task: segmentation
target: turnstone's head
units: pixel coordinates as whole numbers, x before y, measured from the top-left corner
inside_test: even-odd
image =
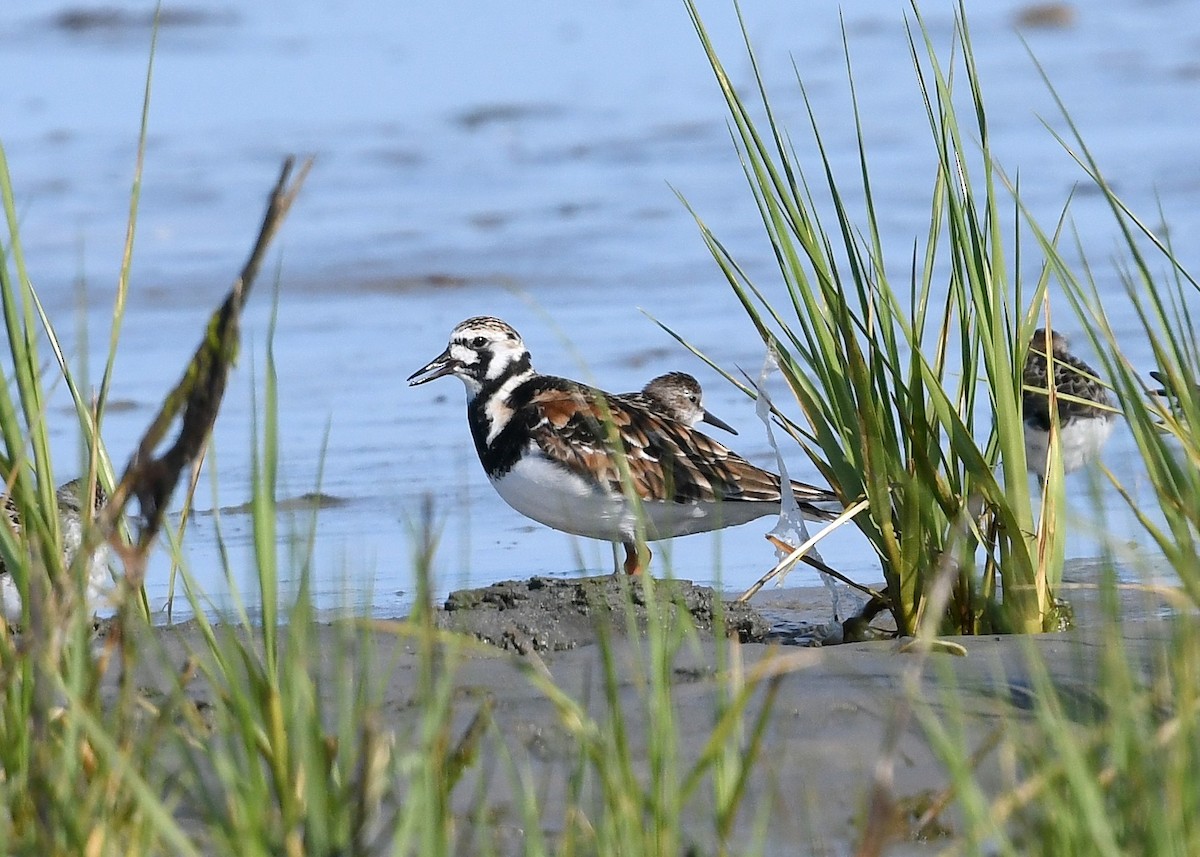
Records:
[[[689,374],[681,372],[671,372],[652,379],[642,390],[642,396],[647,399],[664,414],[688,426],[693,426],[702,421],[718,427],[736,435],[736,430],[704,408],[702,402],[702,390],[698,381]]]
[[[508,323],[493,317],[481,316],[467,319],[456,326],[450,336],[449,344],[443,352],[408,378],[410,386],[422,384],[452,373],[462,380],[472,396],[478,394],[486,382],[521,373],[530,371],[530,356],[519,334]]]

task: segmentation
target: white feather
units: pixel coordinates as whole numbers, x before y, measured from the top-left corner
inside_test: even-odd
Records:
[[[779,511],[779,505],[764,502],[684,503],[657,501],[634,504],[623,496],[615,497],[551,461],[535,449],[520,458],[512,470],[492,482],[495,489],[512,508],[538,522],[558,530],[581,536],[612,541],[632,540],[637,530],[639,504],[646,521],[647,537],[650,541],[713,530],[744,523]]]
[[[1080,468],[1097,455],[1112,432],[1116,420],[1106,417],[1087,417],[1075,419],[1061,427],[1059,445],[1065,474]],[[1026,424],[1024,432],[1026,445],[1027,467],[1029,471],[1040,476],[1046,472],[1049,443],[1049,433]]]
[[[87,608],[91,613],[104,612],[111,606],[109,597],[115,585],[113,576],[108,565],[108,549],[102,545],[94,551],[88,563],[85,596]],[[0,609],[8,623],[19,622],[22,614],[22,600],[15,581],[11,573],[0,574]],[[81,541],[81,528],[78,522],[69,522],[64,525],[63,537],[64,543],[64,564],[69,566]]]

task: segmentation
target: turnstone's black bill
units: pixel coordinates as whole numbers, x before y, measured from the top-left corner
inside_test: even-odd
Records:
[[[702,402],[702,389],[699,383],[692,375],[681,372],[671,372],[655,377],[639,392],[622,394],[620,398],[669,417],[690,427],[694,427],[701,421],[737,435],[737,431],[704,408]]]
[[[1108,390],[1098,379],[1096,372],[1087,364],[1069,352],[1067,338],[1051,330],[1049,336],[1060,433],[1059,442],[1064,472],[1075,471],[1096,455],[1112,432],[1116,416]],[[1050,373],[1046,350],[1047,332],[1038,328],[1031,339],[1023,371],[1023,407],[1027,468],[1042,480],[1046,471],[1051,421],[1048,393]]]
[[[507,323],[487,316],[465,320],[453,330],[446,350],[407,379],[413,386],[453,373],[465,383],[468,401],[468,422],[483,467],[496,490],[514,509],[541,523],[564,532],[621,543],[626,549],[625,572],[633,574],[642,571],[638,551],[639,521],[644,521],[645,539],[654,540],[723,528],[780,512],[780,477],[754,466],[719,443],[683,423],[640,404],[567,379],[537,374],[520,335]],[[802,512],[814,520],[832,520],[841,506],[833,492],[801,483],[791,483]]]
[[[81,547],[85,524],[83,513],[86,508],[90,520],[107,501],[107,496],[102,487],[96,484],[91,504],[86,504],[84,496],[86,489],[84,480],[77,478],[62,484],[56,491],[56,500],[63,546],[63,562],[69,567]],[[108,550],[102,545],[97,548],[89,559],[87,571],[87,599],[89,608],[94,610],[100,604],[103,593],[112,587],[113,579],[108,566]],[[21,613],[21,601],[15,582],[0,559],[0,607],[9,621],[19,620]],[[5,497],[4,512],[9,526],[18,534],[21,529],[20,515],[11,498]]]

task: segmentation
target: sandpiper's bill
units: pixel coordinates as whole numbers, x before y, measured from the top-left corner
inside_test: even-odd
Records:
[[[696,427],[701,421],[736,435],[737,431],[703,407],[703,392],[700,384],[692,375],[682,372],[670,372],[654,378],[638,392],[621,394],[620,398],[669,417],[690,427]]]

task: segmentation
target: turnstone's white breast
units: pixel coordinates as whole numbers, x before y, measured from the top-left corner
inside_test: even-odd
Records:
[[[467,390],[469,426],[483,467],[496,490],[513,508],[541,523],[564,532],[621,543],[626,549],[625,571],[632,574],[641,571],[638,547],[643,542],[718,529],[780,512],[780,477],[761,469],[682,422],[639,403],[567,379],[537,374],[520,335],[507,323],[492,317],[474,317],[457,325],[444,352],[408,378],[411,386],[453,374],[462,380]],[[794,481],[791,486],[804,515],[817,520],[831,520],[841,506],[833,492]]]
[[[1024,366],[1022,395],[1027,469],[1043,480],[1047,469],[1051,420],[1048,392],[1051,376],[1054,384],[1059,425],[1059,441],[1064,473],[1076,470],[1095,457],[1113,430],[1116,415],[1109,392],[1092,368],[1069,351],[1067,338],[1054,331],[1038,329],[1031,339]],[[1049,339],[1051,360],[1046,359]]]

